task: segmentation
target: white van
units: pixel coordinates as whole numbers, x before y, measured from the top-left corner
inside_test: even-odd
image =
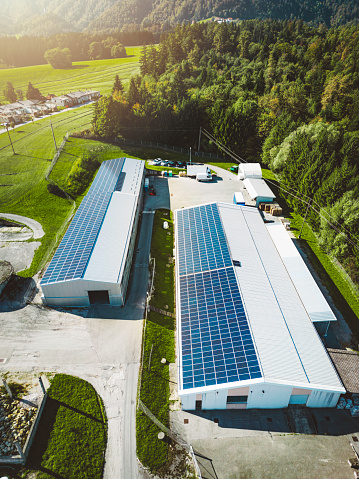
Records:
[[[196,176],[196,180],[198,181],[207,182],[212,181],[212,176],[211,174],[207,172],[208,173],[198,173]]]

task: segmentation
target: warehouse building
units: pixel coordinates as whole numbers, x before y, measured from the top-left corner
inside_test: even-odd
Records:
[[[243,182],[244,188],[246,188],[249,195],[252,200],[256,201],[256,207],[258,207],[260,203],[272,203],[275,198],[275,194],[271,190],[263,179],[253,178],[246,178]]]
[[[103,162],[88,192],[78,209],[40,283],[43,294],[43,302],[48,305],[57,306],[88,306],[94,303],[117,305],[123,305],[125,300],[137,230],[138,221],[140,212],[144,178],[144,161],[126,158],[120,158]]]
[[[311,320],[312,310],[308,312],[257,209],[250,207],[220,203],[202,205],[175,211],[177,328],[178,336],[178,387],[183,409],[282,408],[292,404],[301,404],[313,407],[335,407],[340,396],[345,390]]]
[[[250,178],[261,179],[262,177],[262,172],[261,167],[259,163],[241,163],[239,164],[238,173],[238,178],[241,180],[245,180],[243,179]]]

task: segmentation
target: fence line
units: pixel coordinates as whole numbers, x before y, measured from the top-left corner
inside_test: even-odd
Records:
[[[153,306],[152,305],[148,305],[148,309],[155,312],[162,314],[162,315],[174,318],[176,317],[174,313],[167,311],[161,309]]]
[[[164,144],[157,142],[150,142],[142,140],[134,140],[123,138],[116,138],[116,142],[123,145],[139,145],[149,147],[153,147],[184,154],[190,155],[190,151],[194,157],[208,158],[220,160],[224,160],[226,156],[219,155],[216,153],[200,152],[186,148],[178,147]]]
[[[187,451],[192,458],[196,474],[199,479],[203,479],[202,478],[201,472],[197,461],[192,446],[181,439],[181,437],[173,432],[160,421],[147,407],[139,398],[138,405],[139,409],[155,424],[169,437],[176,442]]]
[[[57,150],[47,171],[45,177],[47,181],[49,181],[49,177],[52,171],[52,170],[56,164],[59,157],[60,156],[63,149],[69,136],[69,132],[67,132],[65,136],[63,138],[62,142],[60,146]]]
[[[54,181],[49,177],[64,147],[69,136],[69,131],[63,138],[62,142],[60,146],[56,152],[50,165],[45,175],[46,181],[51,184],[54,185],[62,191],[66,197],[66,198],[72,205],[71,209],[69,214],[57,232],[54,240],[49,247],[44,255],[40,265],[39,271],[41,271],[47,263],[51,254],[53,250],[53,245],[58,243],[60,238],[63,234],[73,216],[74,212],[76,208],[76,203],[73,198]]]

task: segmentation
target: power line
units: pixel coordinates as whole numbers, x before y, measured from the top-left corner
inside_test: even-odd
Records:
[[[305,195],[291,187],[285,186],[296,193],[296,194],[290,192],[283,187],[280,181],[277,181],[281,189],[288,194],[292,196],[303,203],[307,205],[307,214],[309,207],[322,218],[336,231],[340,234],[342,234],[345,238],[353,247],[359,251],[359,245],[348,236],[357,238],[350,232],[325,210],[325,208],[311,198]],[[237,155],[224,145],[216,139],[213,135],[208,132],[203,128],[200,128],[210,140],[214,142],[217,146],[239,163],[242,162],[247,163],[249,162]],[[336,223],[341,227],[339,228],[325,217],[324,215],[313,206],[313,202],[322,210]],[[276,183],[269,179],[265,180],[272,185],[277,187]],[[347,235],[342,230],[343,228]]]

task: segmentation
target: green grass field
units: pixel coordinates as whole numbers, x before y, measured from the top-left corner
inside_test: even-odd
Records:
[[[168,427],[169,423],[169,365],[160,363],[162,358],[166,358],[168,362],[175,362],[174,344],[174,337],[175,319],[152,311],[151,310],[148,314],[144,342],[144,355],[142,359],[142,372],[140,396],[141,400],[162,423]],[[150,304],[161,309],[168,305],[168,311],[174,312],[174,264],[169,261],[173,253],[173,221],[169,210],[157,210],[154,217],[153,232],[151,246],[151,256],[155,258],[154,292],[151,298]],[[138,410],[136,421],[137,455],[143,465],[150,468],[152,472],[160,470],[166,462],[168,457],[168,443],[159,440],[157,436],[160,429],[144,413]],[[168,221],[169,229],[165,230],[162,226],[164,221]]]
[[[79,90],[90,89],[99,90],[101,94],[106,94],[111,91],[114,80],[116,74],[118,74],[125,87],[131,75],[139,72],[139,57],[142,47],[139,46],[135,47],[126,47],[128,57],[120,59],[110,59],[89,61],[73,62],[73,67],[66,69],[53,69],[49,64],[9,69],[0,70],[0,102],[6,102],[3,95],[3,91],[8,81],[13,83],[15,90],[20,89],[26,94],[28,82],[31,82],[44,95],[53,94],[58,95]]]
[[[31,469],[23,472],[22,477],[32,477],[35,472],[37,479],[65,478],[70,479],[101,479],[103,475],[104,457],[107,441],[107,421],[102,400],[90,383],[79,378],[58,373],[54,378],[48,391],[48,397],[31,452],[27,467]]]

